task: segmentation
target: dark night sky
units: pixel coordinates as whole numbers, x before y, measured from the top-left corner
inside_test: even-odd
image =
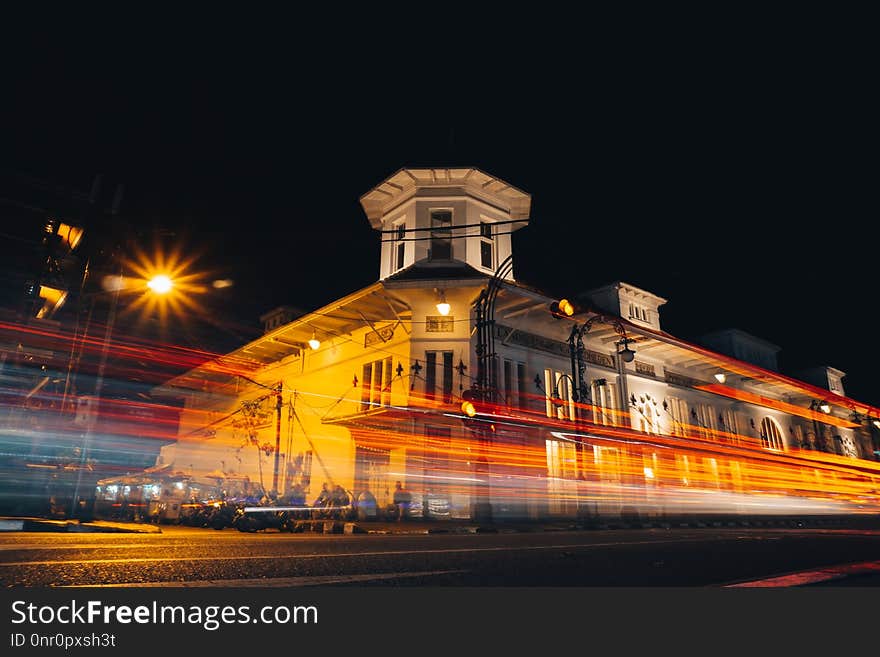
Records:
[[[514,236],[516,278],[555,293],[579,292],[621,278],[670,299],[661,312],[665,329],[687,339],[716,328],[738,327],[780,345],[783,371],[827,363],[846,371],[849,395],[880,404],[872,375],[879,363],[870,341],[876,301],[875,103],[854,57],[845,66],[821,53],[809,58],[776,48],[706,52],[668,45],[641,55],[624,50],[536,60],[521,54],[502,61],[481,52],[462,59],[410,56],[410,69],[371,51],[334,66],[328,52],[256,35],[228,43],[216,36],[195,47],[180,34],[147,48],[118,49],[132,35],[116,33],[111,42],[79,48],[74,41],[57,44],[47,35],[36,39],[3,107],[2,172],[33,175],[88,191],[95,173],[103,173],[107,187],[122,182],[126,189],[119,219],[134,226],[163,227],[200,253],[199,266],[235,281],[222,304],[241,324],[256,327],[258,314],[283,303],[310,310],[377,279],[379,240],[359,206],[358,197],[402,166],[477,166],[532,194],[531,225]]]

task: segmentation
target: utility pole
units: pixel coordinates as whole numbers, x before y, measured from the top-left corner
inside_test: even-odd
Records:
[[[282,404],[282,388],[283,382],[279,382],[276,389],[276,435],[275,446],[274,465],[273,484],[272,488],[276,494],[280,492],[278,487],[279,481],[280,448],[281,426]]]

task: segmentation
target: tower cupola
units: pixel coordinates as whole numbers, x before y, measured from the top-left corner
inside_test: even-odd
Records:
[[[361,197],[360,202],[372,227],[382,234],[379,280],[383,280],[415,265],[442,270],[464,266],[491,275],[511,253],[511,233],[528,224],[531,201],[531,196],[507,183],[476,168],[403,168]],[[512,267],[506,278],[513,280]]]

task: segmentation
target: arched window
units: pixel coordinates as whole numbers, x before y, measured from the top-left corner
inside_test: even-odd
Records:
[[[769,417],[765,417],[761,423],[761,431],[760,433],[763,447],[774,450],[780,451],[784,451],[784,444],[781,430],[776,421]]]

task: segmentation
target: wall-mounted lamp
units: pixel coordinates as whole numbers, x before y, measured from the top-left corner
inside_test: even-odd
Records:
[[[437,292],[437,299],[436,308],[440,315],[445,316],[449,314],[451,307],[447,301],[445,295],[445,290],[439,289]]]
[[[624,362],[628,363],[633,361],[635,356],[635,351],[630,349],[628,345],[632,340],[624,336],[617,344],[618,348],[618,353],[622,358]]]
[[[722,384],[726,382],[726,376],[723,372],[719,372],[714,375],[714,377],[718,382]]]
[[[317,339],[315,331],[313,329],[313,334],[312,338],[307,341],[309,345],[312,350],[316,350],[320,348],[321,342]]]

